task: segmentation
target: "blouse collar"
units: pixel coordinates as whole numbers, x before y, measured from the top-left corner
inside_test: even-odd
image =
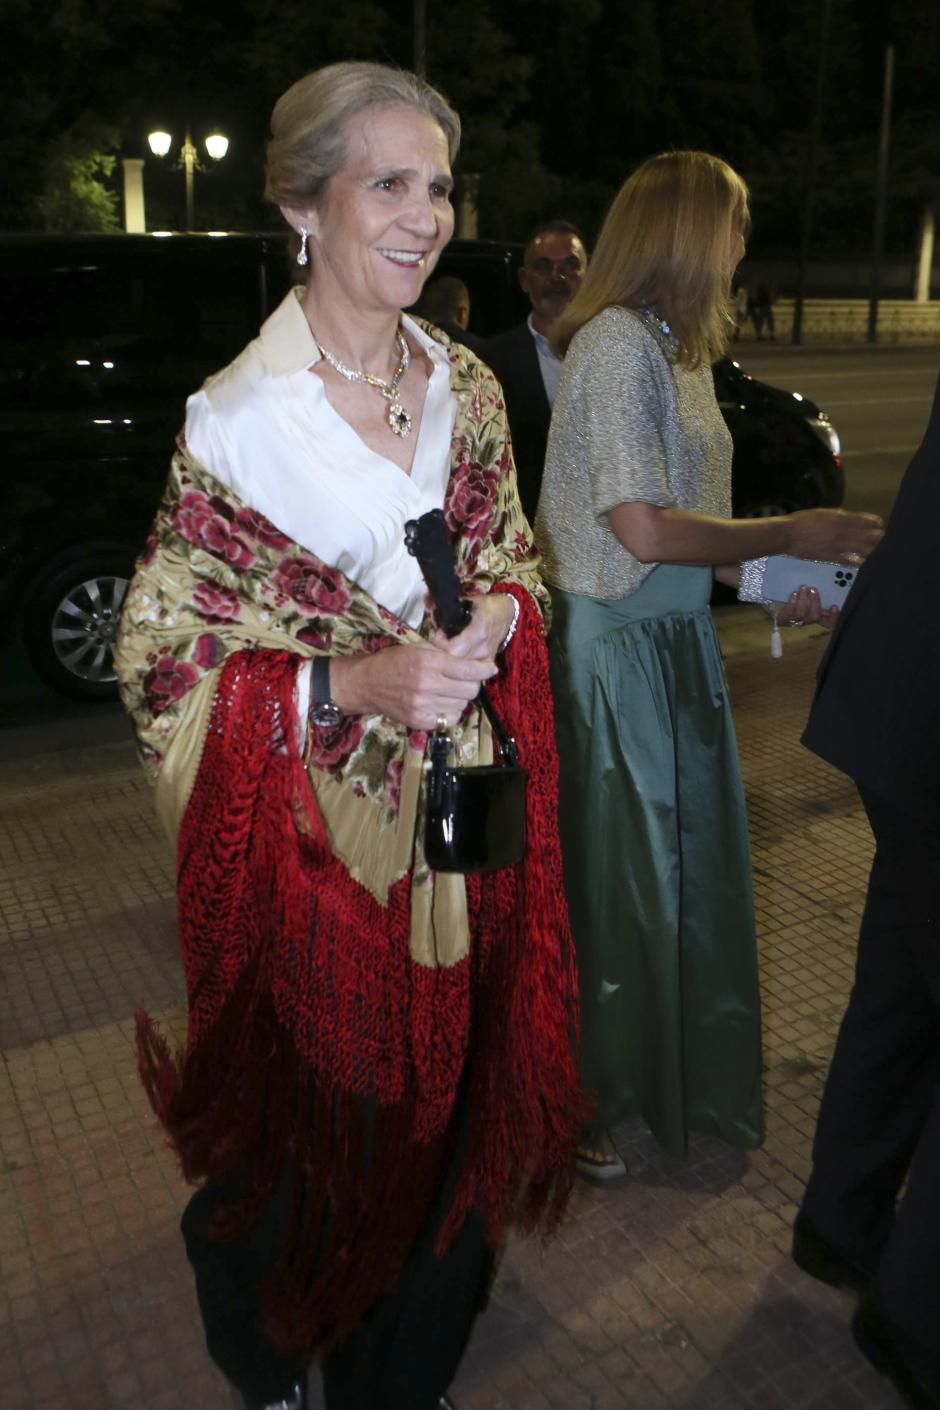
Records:
[[[309,369],[321,359],[321,354],[301,304],[303,286],[294,286],[262,326],[259,335],[260,350],[269,374],[275,377],[285,376]],[[447,367],[449,363],[446,349],[407,314],[402,314],[403,326],[429,356],[435,366]]]

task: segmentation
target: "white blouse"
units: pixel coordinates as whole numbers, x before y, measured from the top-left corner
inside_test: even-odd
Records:
[[[417,563],[404,546],[404,522],[443,504],[450,468],[450,445],[456,411],[446,350],[406,316],[402,320],[409,335],[426,351],[433,365],[410,474],[366,445],[330,403],[322,378],[309,372],[321,357],[295,290],[291,291],[240,355],[188,399],[185,434],[189,450],[215,476],[294,541],[345,574],[382,605],[415,628],[423,617],[425,586]]]

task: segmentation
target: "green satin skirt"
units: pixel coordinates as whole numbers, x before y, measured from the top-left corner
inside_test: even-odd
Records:
[[[582,1080],[596,1108],[597,1125],[610,1126],[630,1114],[641,1114],[667,1152],[684,1156],[689,1131],[708,1132],[736,1146],[755,1147],[762,1139],[760,1007],[750,858],[740,767],[719,646],[708,605],[712,578],[710,569],[659,565],[634,595],[622,600],[603,600],[554,590],[550,650],[560,763],[560,821],[566,888],[580,969]]]

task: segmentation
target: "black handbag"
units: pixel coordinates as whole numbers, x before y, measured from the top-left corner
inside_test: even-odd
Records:
[[[519,764],[516,744],[497,715],[485,686],[481,686],[478,700],[492,727],[495,751],[501,762],[478,766],[448,766],[453,741],[446,728],[435,731],[430,738],[426,801],[425,856],[432,871],[484,874],[519,862],[526,851],[526,772]],[[440,627],[449,636],[457,635],[470,619],[470,606],[461,599],[442,510],[434,510],[406,523],[405,541],[409,552],[417,558],[433,601]]]

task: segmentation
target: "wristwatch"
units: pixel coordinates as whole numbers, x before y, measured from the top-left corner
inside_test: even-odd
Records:
[[[343,720],[343,712],[332,697],[330,690],[330,657],[326,655],[313,657],[312,682],[312,693],[309,711],[309,719],[317,726],[323,728],[334,728]]]

